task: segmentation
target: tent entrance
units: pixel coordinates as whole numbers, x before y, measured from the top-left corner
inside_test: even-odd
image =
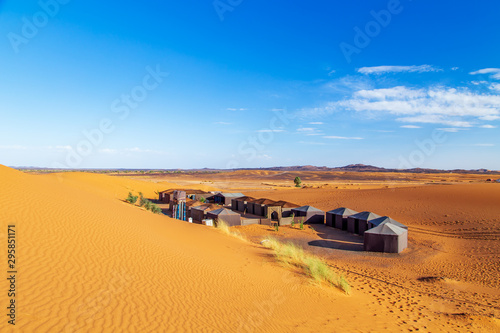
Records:
[[[355,219],[354,226],[354,233],[359,234],[359,220],[357,219]]]
[[[342,218],[342,230],[346,231],[348,228],[348,219],[346,218]]]

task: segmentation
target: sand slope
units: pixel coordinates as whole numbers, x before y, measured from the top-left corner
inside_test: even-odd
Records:
[[[155,187],[150,184],[120,178],[89,174],[28,175],[0,166],[0,224],[0,241],[5,245],[7,224],[16,224],[18,236],[18,295],[17,324],[14,330],[4,319],[0,323],[1,331],[44,332],[85,332],[120,331],[143,332],[216,331],[253,331],[280,332],[284,331],[325,332],[398,330],[413,327],[411,323],[403,324],[385,307],[381,307],[361,292],[348,297],[334,289],[315,286],[301,274],[293,273],[276,263],[268,251],[257,245],[243,242],[224,235],[213,229],[174,220],[133,207],[119,200],[131,190],[142,191],[146,195],[154,193]],[[428,322],[426,327],[433,331],[446,331],[446,322]],[[493,327],[490,321],[477,321],[472,328]],[[3,304],[7,281],[0,283]]]

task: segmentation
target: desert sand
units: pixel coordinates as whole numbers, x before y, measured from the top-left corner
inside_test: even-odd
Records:
[[[82,173],[29,175],[0,165],[0,199],[1,243],[6,244],[7,225],[16,224],[18,245],[17,321],[15,327],[7,325],[5,317],[0,324],[1,331],[36,332],[100,332],[104,331],[157,332],[200,331],[233,332],[278,332],[415,331],[434,332],[499,331],[499,244],[498,240],[500,189],[496,184],[438,185],[354,190],[329,188],[290,189],[250,192],[244,194],[287,200],[328,210],[343,205],[359,210],[372,210],[382,215],[387,214],[410,226],[411,247],[401,255],[365,254],[355,250],[346,250],[310,245],[313,240],[331,241],[334,235],[320,228],[301,230],[286,228],[274,232],[263,226],[239,227],[251,241],[246,242],[223,234],[216,229],[171,219],[123,202],[129,191],[143,192],[146,197],[156,198],[155,192],[175,186],[172,179],[143,180]],[[306,276],[276,262],[270,251],[259,244],[259,240],[271,233],[280,238],[302,242],[307,249],[323,257],[341,273],[345,274],[353,289],[351,296],[329,286],[315,284]],[[186,179],[178,183],[224,188],[221,184]],[[8,287],[6,279],[1,279],[2,301]],[[355,246],[357,239],[343,241]],[[279,179],[269,177],[271,182],[280,183]]]

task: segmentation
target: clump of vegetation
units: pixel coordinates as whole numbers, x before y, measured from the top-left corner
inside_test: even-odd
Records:
[[[304,222],[302,218],[300,221],[300,230],[303,230],[304,228]]]
[[[295,177],[294,182],[295,183],[295,187],[301,187],[301,182],[302,184],[300,177],[296,176],[298,177]]]
[[[145,206],[147,199],[145,199],[142,192],[139,192],[139,206],[141,207]]]
[[[346,279],[342,276],[338,276],[323,260],[313,255],[307,253],[300,247],[290,242],[286,243],[282,243],[273,238],[268,238],[263,241],[264,246],[274,250],[275,257],[281,262],[301,269],[312,278],[319,283],[325,282],[349,294],[352,289]]]
[[[279,225],[277,222],[275,226],[275,231],[278,232],[279,230]]]
[[[239,239],[243,241],[247,241],[245,237],[240,233],[235,231],[232,231],[230,228],[224,221],[220,220],[214,220],[214,224],[216,228],[225,234]]]
[[[162,213],[162,209],[157,205],[153,203],[151,205],[150,211],[156,214],[160,214]]]
[[[201,197],[199,201],[203,203],[206,203],[206,198],[202,197]]]
[[[134,196],[131,192],[129,192],[128,197],[126,199],[127,202],[131,204],[135,204],[137,202],[138,198],[138,196]]]
[[[162,213],[162,209],[160,207],[144,197],[142,193],[143,192],[139,192],[139,196],[134,196],[130,191],[126,200],[127,202],[131,204],[135,204],[139,198],[139,206],[144,207],[145,209],[150,211],[156,214],[160,214]]]

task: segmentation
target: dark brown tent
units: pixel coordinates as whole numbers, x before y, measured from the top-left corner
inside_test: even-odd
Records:
[[[348,227],[348,217],[352,215],[357,214],[358,212],[350,209],[348,208],[342,207],[334,210],[328,211],[326,214],[326,225],[339,229],[347,231]]]
[[[400,253],[408,246],[408,231],[393,224],[387,222],[369,230],[364,233],[364,250],[373,252]]]
[[[248,202],[251,202],[256,199],[255,198],[247,196],[242,197],[233,199],[232,200],[232,210],[234,211],[238,211],[243,212],[248,211]]]
[[[241,220],[241,215],[228,209],[224,208],[220,208],[215,210],[207,212],[206,216],[208,220],[209,219],[213,219],[215,223],[215,221],[221,221],[225,222],[228,226],[231,226],[242,225]]]
[[[366,230],[368,230],[368,222],[375,219],[380,217],[380,216],[374,213],[366,211],[352,215],[348,217],[348,231],[356,234],[363,235]]]
[[[256,200],[250,203],[253,205],[252,212],[255,215],[262,216],[266,216],[267,212],[266,206],[269,205],[273,204],[275,201],[269,199],[263,198]]]
[[[384,223],[390,223],[404,229],[408,230],[408,228],[406,225],[402,224],[395,220],[387,216],[382,216],[384,217],[377,218],[372,220],[368,222],[368,229],[371,229],[376,227]]]
[[[232,204],[231,200],[237,198],[245,196],[241,193],[219,193],[207,198],[209,202],[223,205],[227,206]]]
[[[202,198],[203,197],[207,197],[212,194],[202,191],[203,190],[189,189],[171,189],[159,192],[159,200],[162,202],[166,203],[170,203],[171,200],[173,200],[173,193],[176,191],[183,191],[186,193],[186,197],[193,200],[198,200]]]
[[[215,209],[221,208],[221,206],[213,204],[204,204],[199,206],[193,207],[191,207],[190,213],[190,217],[192,217],[194,221],[196,221],[200,222],[204,219],[206,218],[206,213],[210,211],[217,210]]]
[[[321,210],[311,206],[301,206],[303,207],[294,208],[290,211],[295,215],[295,219],[296,221],[298,216],[300,221],[300,219],[304,219],[304,223],[313,224],[324,224],[325,218],[325,212]]]

